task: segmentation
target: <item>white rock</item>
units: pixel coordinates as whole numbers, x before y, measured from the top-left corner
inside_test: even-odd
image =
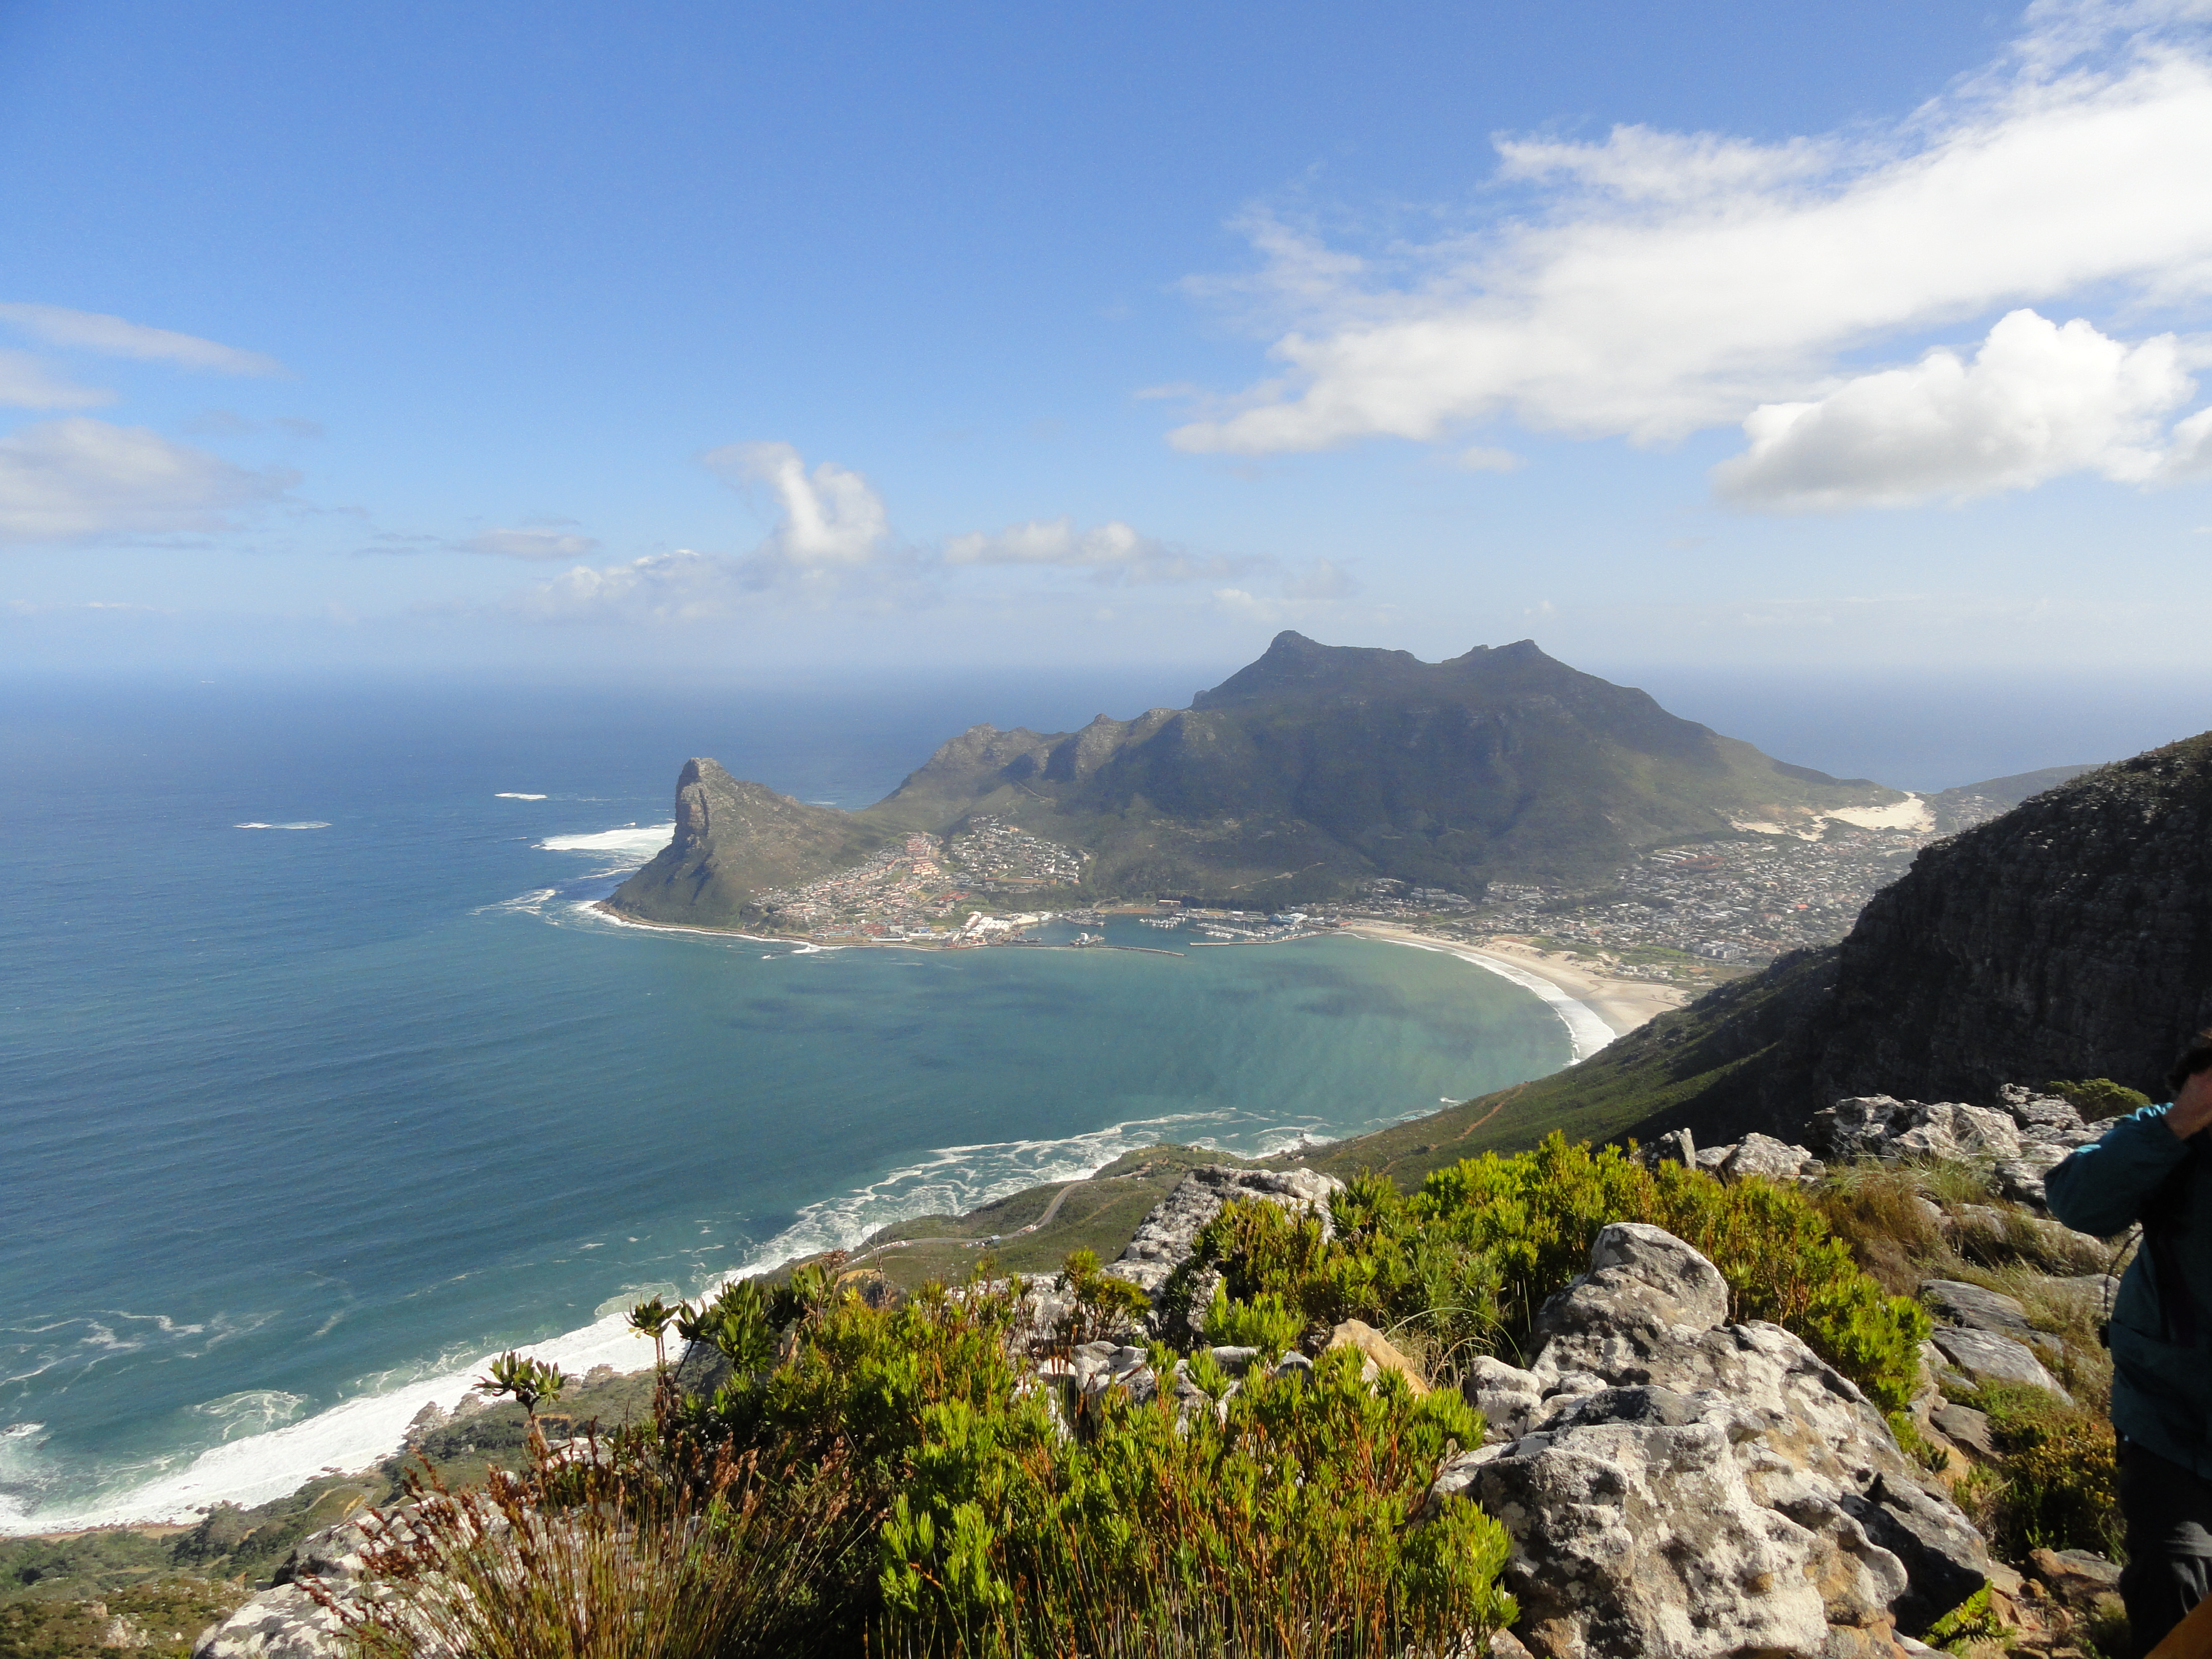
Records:
[[[1757,1176],[1778,1182],[1794,1182],[1818,1178],[1825,1170],[1808,1150],[1761,1133],[1747,1133],[1720,1166],[1718,1173],[1731,1181],[1747,1176]]]
[[[1470,1373],[1471,1393],[1517,1437],[1461,1456],[1446,1473],[1505,1524],[1516,1540],[1507,1583],[1525,1609],[1520,1635],[1534,1652],[1548,1656],[1654,1655],[1687,1659],[1742,1653],[1891,1653],[1893,1625],[1917,1631],[1983,1584],[1990,1566],[1982,1540],[1953,1504],[1925,1490],[1874,1405],[1792,1334],[1763,1322],[1727,1325],[1727,1286],[1711,1261],[1660,1229],[1622,1224],[1601,1232],[1589,1273],[1544,1306],[1536,1328],[1543,1346],[1527,1372],[1493,1362]],[[1533,1411],[1525,1403],[1532,1384],[1543,1395]]]

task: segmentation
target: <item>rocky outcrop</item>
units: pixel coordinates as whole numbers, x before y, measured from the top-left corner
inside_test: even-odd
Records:
[[[1279,1171],[1241,1169],[1225,1165],[1205,1165],[1192,1171],[1148,1212],[1124,1250],[1105,1271],[1136,1285],[1156,1298],[1176,1268],[1190,1258],[1196,1237],[1231,1199],[1246,1199],[1307,1210],[1319,1216],[1325,1231],[1330,1227],[1327,1200],[1343,1182],[1306,1168]]]
[[[346,1659],[355,1652],[347,1620],[360,1607],[366,1588],[363,1553],[368,1536],[358,1523],[348,1522],[309,1535],[276,1571],[272,1587],[254,1595],[230,1615],[204,1631],[194,1644],[191,1659]]]
[[[2005,1196],[2040,1211],[2045,1210],[2045,1177],[2075,1149],[2099,1139],[2102,1127],[2084,1125],[2075,1108],[2064,1099],[2037,1094],[2021,1085],[2005,1085],[1998,1090],[1999,1108],[1982,1108],[1950,1101],[1929,1103],[1880,1095],[1844,1098],[1813,1115],[1810,1132],[1834,1158],[1845,1162],[1870,1158],[1887,1163],[1943,1161],[1978,1163],[1989,1165]]]
[[[1665,1158],[1670,1142],[1676,1152],[1674,1161],[1682,1161],[1730,1182],[1752,1175],[1772,1181],[1808,1183],[1820,1179],[1826,1173],[1825,1164],[1806,1147],[1755,1132],[1747,1133],[1740,1141],[1693,1150],[1686,1160],[1680,1157],[1678,1149],[1692,1147],[1687,1129],[1663,1138],[1659,1155]]]
[[[1899,1449],[1881,1413],[1849,1382],[1779,1326],[1727,1322],[1727,1285],[1711,1263],[1681,1240],[1650,1225],[1616,1223],[1599,1234],[1589,1272],[1545,1304],[1535,1328],[1541,1346],[1525,1371],[1492,1359],[1476,1362],[1468,1389],[1489,1421],[1491,1443],[1448,1464],[1438,1489],[1467,1492],[1506,1525],[1515,1541],[1506,1581],[1523,1607],[1520,1639],[1545,1659],[1718,1659],[1722,1655],[1901,1656],[1899,1632],[1912,1636],[1984,1583],[1992,1566],[1978,1534]]]

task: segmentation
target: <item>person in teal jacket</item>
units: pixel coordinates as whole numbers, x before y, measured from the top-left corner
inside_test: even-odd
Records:
[[[2182,1054],[2169,1074],[2172,1103],[2146,1107],[2114,1122],[2097,1142],[2077,1149],[2046,1177],[2051,1212],[2068,1226],[2106,1237],[2142,1224],[2142,1243],[2121,1279],[2112,1309],[2108,1340],[2114,1366],[2111,1413],[2119,1443],[2119,1496],[2130,1559],[2120,1582],[2136,1650],[2145,1655],[2212,1589],[2212,1030],[2207,1030]]]

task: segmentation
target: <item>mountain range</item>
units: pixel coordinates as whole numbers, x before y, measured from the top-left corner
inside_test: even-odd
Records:
[[[1431,664],[1401,651],[1323,645],[1285,630],[1260,659],[1179,709],[1157,708],[1126,721],[1102,715],[1079,732],[1048,733],[979,725],[949,740],[885,799],[856,813],[804,804],[696,757],[679,775],[672,843],[612,896],[611,905],[642,921],[737,927],[758,920],[760,895],[830,875],[915,832],[947,837],[988,818],[1084,855],[1073,897],[1164,896],[1258,908],[1346,897],[1381,879],[1477,896],[1493,880],[1589,880],[1644,851],[1752,827],[1817,829],[1826,813],[1898,804],[1901,792],[1787,763],[1664,709],[1647,694],[1574,670],[1525,641]]]

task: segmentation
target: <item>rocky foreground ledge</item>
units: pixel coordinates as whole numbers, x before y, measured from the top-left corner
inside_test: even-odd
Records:
[[[1779,1326],[1727,1322],[1727,1286],[1712,1262],[1655,1226],[1619,1223],[1600,1234],[1589,1272],[1546,1304],[1538,1328],[1543,1344],[1527,1370],[1482,1361],[1468,1390],[1489,1419],[1488,1443],[1444,1466],[1436,1490],[1470,1494],[1505,1523],[1515,1542],[1507,1581],[1525,1611],[1516,1638],[1500,1637],[1493,1652],[1706,1659],[1748,1652],[1840,1659],[1895,1659],[1924,1650],[1913,1634],[1990,1581],[1994,1569],[1981,1539],[1957,1507],[1899,1449],[1881,1414],[1853,1385]],[[201,1637],[195,1659],[340,1659],[340,1620],[313,1596],[311,1582],[342,1605],[365,1592],[356,1529],[343,1526],[307,1540],[283,1569],[280,1583]],[[1156,1378],[1136,1349],[1099,1342],[1041,1366],[1063,1390],[1181,1390],[1178,1378]],[[1271,1172],[1206,1171],[1179,1188],[1178,1218],[1212,1213],[1229,1193],[1262,1182],[1275,1201],[1312,1202]],[[1340,1329],[1339,1336],[1370,1347],[1370,1366],[1389,1362],[1379,1337]],[[1147,1267],[1174,1249],[1164,1215]],[[1254,1356],[1222,1349],[1221,1360],[1243,1370]]]

